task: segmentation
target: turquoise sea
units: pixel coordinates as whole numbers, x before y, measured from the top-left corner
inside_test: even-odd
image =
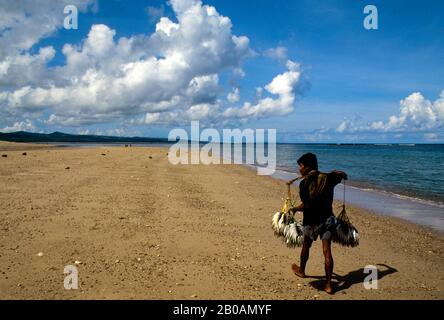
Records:
[[[444,232],[444,144],[370,144],[354,145],[306,144],[277,144],[277,170],[275,177],[286,180],[298,175],[297,159],[306,152],[311,152],[317,155],[320,171],[328,172],[334,169],[344,171],[348,174],[349,178],[346,182],[346,203],[350,203],[374,212],[399,218],[429,227],[440,232]],[[342,201],[343,195],[343,185],[338,185],[335,190],[335,198]]]
[[[431,145],[420,144],[356,145],[330,145],[312,144],[308,145],[294,144],[277,144],[277,168],[284,171],[296,172],[297,168],[296,161],[300,155],[310,151],[318,156],[319,169],[326,172],[335,169],[344,171],[348,173],[351,185],[362,188],[380,190],[419,199],[429,200],[444,205],[444,145],[439,144]]]

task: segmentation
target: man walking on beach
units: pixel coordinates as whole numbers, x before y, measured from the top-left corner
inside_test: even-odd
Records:
[[[324,290],[330,294],[334,293],[331,283],[333,268],[333,259],[331,251],[331,243],[336,224],[336,220],[334,216],[332,207],[334,191],[334,187],[342,181],[347,179],[347,175],[341,171],[333,171],[327,174],[318,172],[317,156],[312,153],[306,153],[298,159],[299,170],[304,179],[300,182],[299,189],[302,204],[291,209],[292,212],[303,211],[304,240],[300,258],[300,266],[293,264],[292,269],[297,276],[304,278],[306,264],[309,258],[309,251],[313,241],[319,236],[321,240],[325,262],[326,283]],[[290,185],[295,182],[297,178],[286,183]]]

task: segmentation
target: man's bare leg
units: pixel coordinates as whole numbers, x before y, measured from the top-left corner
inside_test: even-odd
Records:
[[[295,274],[299,277],[303,278],[307,275],[305,275],[305,270],[306,264],[309,258],[309,251],[312,244],[312,239],[308,237],[304,237],[303,247],[302,248],[300,258],[301,265],[300,267],[296,264],[292,264],[292,269]]]
[[[332,286],[331,281],[333,270],[334,263],[331,251],[331,240],[322,240],[322,244],[325,261],[325,262],[326,284],[324,289],[327,293],[332,294],[334,293]]]

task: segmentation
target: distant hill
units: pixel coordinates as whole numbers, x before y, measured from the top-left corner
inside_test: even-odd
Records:
[[[55,132],[48,134],[36,133],[21,131],[6,133],[0,133],[0,140],[14,142],[70,142],[105,143],[157,143],[155,142],[161,143],[168,142],[168,139],[164,138],[130,137],[100,136],[102,135],[78,135],[59,132]]]

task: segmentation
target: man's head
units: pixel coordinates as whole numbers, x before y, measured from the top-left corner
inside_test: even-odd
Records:
[[[308,174],[311,170],[318,170],[318,164],[316,155],[312,153],[307,153],[303,155],[296,161],[299,165],[299,169],[300,173],[304,176]]]

